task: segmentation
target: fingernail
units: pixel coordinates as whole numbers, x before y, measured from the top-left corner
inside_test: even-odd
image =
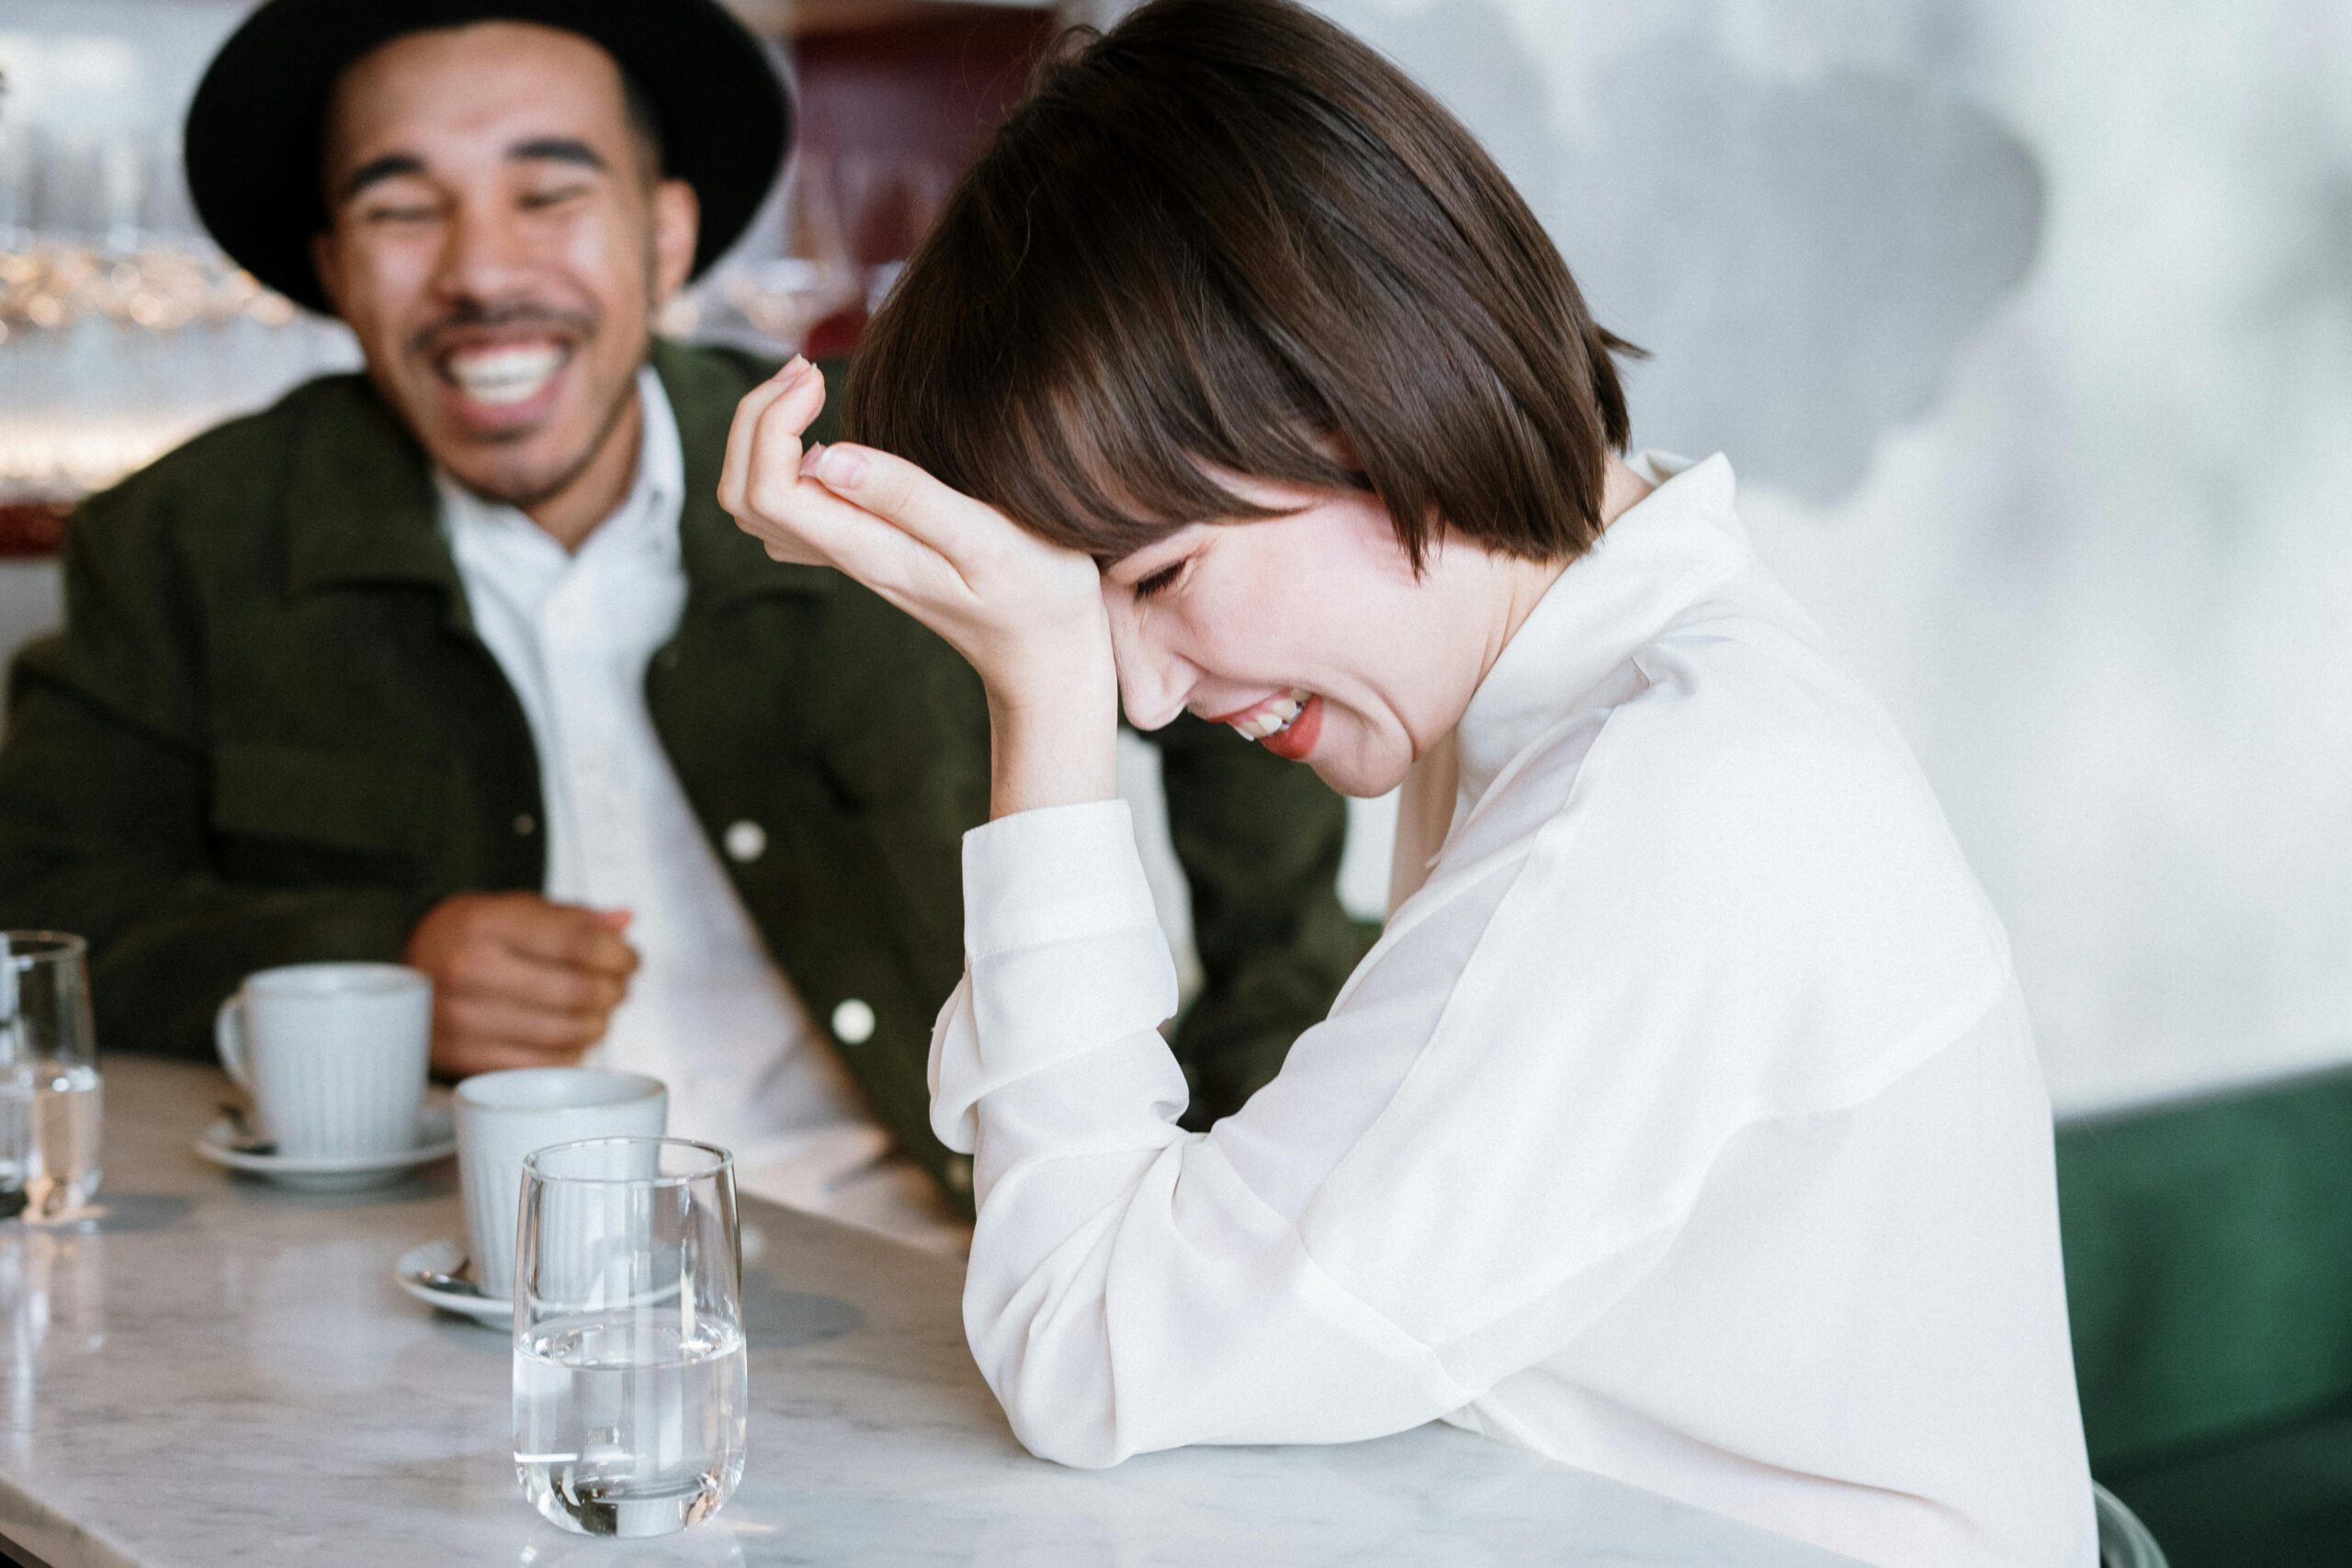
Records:
[[[842,489],[853,488],[862,476],[867,464],[862,455],[847,448],[832,446],[824,449],[820,457],[815,471],[817,477],[830,487]]]
[[[829,449],[822,442],[811,445],[805,453],[799,470],[804,477],[813,474],[821,457]]]
[[[788,385],[801,380],[812,367],[805,357],[796,355],[778,373],[778,380]]]

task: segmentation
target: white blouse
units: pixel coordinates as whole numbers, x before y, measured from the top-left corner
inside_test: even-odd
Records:
[[[1301,1035],[1276,1080],[1204,1135],[1178,1128],[1186,1086],[1156,1026],[1175,1010],[1176,979],[1121,803],[1019,813],[973,831],[964,843],[968,972],[934,1032],[931,1071],[936,1132],[973,1156],[979,1208],[964,1303],[968,1342],[1022,1440],[1042,1457],[1090,1467],[1181,1444],[1360,1440],[1438,1418],[1860,1559],[1895,1565],[2095,1564],[2095,1523],[2067,1337],[2046,1095],[2003,933],[1893,724],[1756,559],[1734,514],[1730,465],[1642,458],[1658,487],[1558,579],[1481,684],[1455,735],[1456,805],[1441,847],[1323,1022]]]

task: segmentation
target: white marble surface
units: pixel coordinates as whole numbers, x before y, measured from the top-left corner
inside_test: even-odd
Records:
[[[370,1194],[301,1196],[209,1168],[188,1152],[226,1084],[204,1068],[119,1059],[108,1063],[106,1215],[92,1226],[39,1232],[0,1224],[0,1296],[10,1335],[0,1386],[0,1539],[53,1568],[202,1568],[218,1563],[352,1568],[721,1568],[760,1563],[1023,1568],[1542,1563],[1572,1568],[1815,1568],[1842,1560],[1446,1427],[1348,1447],[1206,1450],[1143,1457],[1105,1473],[1064,1471],[1021,1451],[970,1364],[957,1325],[958,1269],[866,1235],[749,1201],[744,1209],[752,1414],[747,1480],[719,1519],[659,1544],[571,1538],[539,1521],[516,1491],[510,1454],[506,1337],[429,1310],[398,1292],[389,1268],[404,1248],[462,1228],[451,1161]]]

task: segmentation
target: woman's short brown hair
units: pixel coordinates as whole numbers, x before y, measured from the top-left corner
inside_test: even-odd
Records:
[[[1057,51],[967,175],[866,332],[843,408],[850,438],[903,456],[1046,537],[1112,562],[1190,523],[1272,516],[1230,491],[1219,474],[1376,494],[1417,566],[1438,523],[1501,554],[1542,559],[1573,558],[1598,536],[1608,451],[1624,447],[1628,418],[1611,353],[1638,351],[1593,323],[1565,263],[1524,202],[1465,129],[1374,50],[1288,0],[1152,0],[1109,32]]]

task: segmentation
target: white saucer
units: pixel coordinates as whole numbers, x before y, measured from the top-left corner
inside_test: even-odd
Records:
[[[393,1155],[329,1157],[295,1157],[250,1152],[236,1147],[241,1135],[227,1116],[216,1121],[195,1144],[194,1150],[201,1158],[230,1169],[266,1177],[290,1188],[318,1191],[358,1190],[396,1180],[413,1168],[448,1156],[457,1150],[453,1114],[447,1106],[428,1104],[423,1111],[416,1146]]]
[[[438,1309],[469,1317],[487,1325],[503,1327],[511,1324],[513,1313],[512,1296],[487,1296],[426,1282],[425,1274],[466,1274],[458,1266],[468,1263],[468,1247],[462,1238],[441,1238],[411,1248],[398,1258],[394,1267],[395,1281],[410,1295]]]

